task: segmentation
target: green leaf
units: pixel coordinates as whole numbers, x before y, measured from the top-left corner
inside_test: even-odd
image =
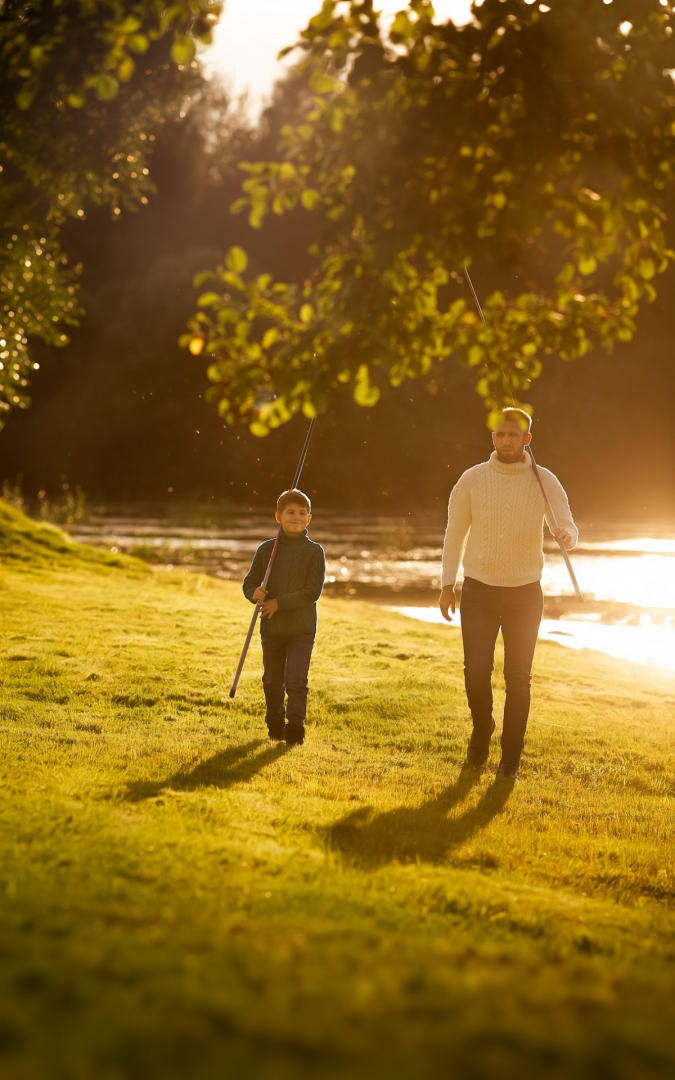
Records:
[[[311,188],[307,188],[302,191],[300,198],[301,204],[303,208],[309,211],[314,210],[321,201],[321,197],[319,192]]]
[[[119,65],[117,71],[117,77],[122,82],[127,82],[131,80],[135,71],[136,64],[130,57],[126,57]]]
[[[373,407],[378,403],[380,396],[380,392],[379,388],[371,386],[369,382],[361,381],[355,384],[353,395],[354,400],[360,407]]]
[[[23,87],[16,95],[15,100],[19,109],[23,111],[27,110],[31,105],[36,95],[36,89],[32,89],[28,87]]]
[[[134,34],[127,38],[126,46],[137,54],[142,55],[149,49],[149,41],[146,35],[140,34]]]
[[[255,420],[249,425],[249,429],[254,436],[261,438],[267,436],[269,433],[269,429],[268,425],[259,420]]]
[[[221,297],[215,292],[207,292],[199,297],[197,302],[199,307],[212,306],[221,302]]]
[[[305,303],[300,307],[299,317],[302,322],[307,325],[311,322],[314,315],[314,309],[309,303]]]
[[[309,26],[313,29],[319,31],[328,29],[332,24],[334,16],[334,5],[331,3],[324,3],[321,11],[310,19]]]
[[[103,73],[98,76],[96,83],[96,94],[98,99],[102,101],[110,101],[117,97],[119,88],[117,80],[107,73]]]
[[[181,65],[188,64],[194,59],[196,52],[196,46],[194,40],[190,37],[179,37],[174,40],[171,49],[171,57],[175,63]]]
[[[262,227],[262,223],[266,210],[265,204],[261,203],[254,206],[248,216],[248,221],[251,227],[255,229],[259,229]]]
[[[597,261],[593,256],[587,255],[582,255],[578,261],[578,268],[580,273],[585,276],[592,274],[597,270]]]
[[[225,260],[225,264],[229,270],[236,274],[241,274],[247,269],[248,263],[248,257],[244,249],[238,246],[233,246],[227,252]]]
[[[139,18],[132,16],[127,16],[118,28],[121,33],[125,35],[133,34],[141,28],[142,24]]]
[[[371,386],[368,367],[363,363],[357,371],[353,396],[355,402],[362,407],[373,407],[379,400],[380,396],[380,392],[379,388]]]
[[[312,91],[318,94],[323,95],[328,94],[340,88],[340,83],[315,68],[309,79],[309,86]]]
[[[29,58],[31,65],[34,70],[39,71],[44,68],[49,61],[49,57],[42,45],[35,45],[29,49]]]
[[[78,109],[83,107],[86,101],[84,94],[80,91],[79,91],[69,93],[66,99],[67,103],[71,108]]]
[[[391,26],[390,33],[390,37],[394,40],[398,39],[399,41],[407,40],[411,33],[412,28],[412,24],[409,17],[406,12],[400,10],[396,15]]]
[[[643,279],[647,281],[654,277],[656,270],[654,260],[650,258],[643,258],[639,260],[638,268],[639,272]]]
[[[275,343],[280,333],[276,327],[270,327],[264,334],[262,338],[262,346],[265,350],[270,348]]]

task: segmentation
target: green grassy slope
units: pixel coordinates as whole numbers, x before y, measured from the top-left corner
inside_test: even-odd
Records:
[[[142,575],[149,572],[142,562],[121,555],[114,555],[83,544],[74,543],[62,530],[52,524],[34,521],[0,499],[0,565],[30,568],[50,568],[57,570],[83,564],[93,568],[125,568],[128,573]]]
[[[671,1075],[675,1064],[675,951],[673,843],[675,679],[544,643],[537,651],[532,721],[521,781],[513,787],[495,782],[496,744],[487,770],[476,776],[461,771],[468,730],[457,630],[426,627],[362,604],[322,600],[319,637],[311,674],[310,727],[305,747],[289,751],[265,740],[257,641],[235,702],[226,695],[250,612],[237,587],[192,576],[86,564],[68,553],[62,560],[52,554],[37,567],[19,555],[0,572],[0,1069],[3,1078],[296,1077],[651,1077]],[[20,552],[23,540],[16,536],[2,542]]]

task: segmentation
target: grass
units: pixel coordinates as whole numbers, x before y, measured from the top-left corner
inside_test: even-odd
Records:
[[[61,534],[0,506],[0,743],[0,1074],[8,1080],[212,1077],[469,1077],[518,1076],[633,1078],[671,1075],[675,1066],[675,951],[673,843],[675,679],[624,663],[542,642],[536,656],[533,708],[522,779],[515,787],[495,781],[496,745],[489,768],[476,776],[461,771],[468,731],[458,631],[424,626],[364,604],[324,600],[311,676],[310,725],[305,747],[288,751],[265,739],[257,641],[234,703],[227,690],[251,610],[236,586],[191,575],[161,572],[73,545]]]

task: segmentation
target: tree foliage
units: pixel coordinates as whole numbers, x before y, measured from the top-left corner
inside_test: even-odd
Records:
[[[26,389],[33,364],[27,349],[31,336],[56,345],[67,343],[66,327],[75,324],[79,313],[76,297],[77,267],[70,267],[59,241],[66,220],[84,218],[87,205],[109,206],[115,216],[146,202],[151,189],[148,160],[156,126],[177,113],[196,80],[196,41],[207,41],[222,6],[209,0],[181,0],[168,6],[161,0],[6,0],[0,7],[0,411],[27,404]]]
[[[310,416],[343,387],[362,405],[374,405],[384,390],[429,373],[434,365],[451,357],[475,369],[477,390],[491,410],[510,399],[522,403],[545,358],[555,354],[566,360],[632,337],[640,304],[655,297],[655,280],[673,257],[666,240],[664,198],[675,168],[674,20],[669,0],[483,0],[469,25],[437,24],[430,0],[411,0],[385,36],[371,0],[327,0],[302,34],[300,69],[314,93],[306,113],[284,131],[278,160],[242,166],[248,174],[234,211],[247,210],[253,227],[298,205],[316,216],[320,236],[313,248],[314,270],[302,284],[275,281],[268,273],[246,277],[246,253],[232,249],[224,265],[197,278],[197,286],[212,281],[183,341],[195,355],[206,354],[219,410],[228,423],[245,422],[262,435],[301,409]],[[479,266],[482,281],[517,280],[519,289],[492,288],[485,297],[486,325],[481,324],[461,277],[463,266]]]

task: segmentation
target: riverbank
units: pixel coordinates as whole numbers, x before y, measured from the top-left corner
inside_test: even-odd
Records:
[[[616,657],[675,671],[675,524],[580,523],[581,540],[572,557],[585,601],[576,599],[562,558],[550,535],[545,531],[546,558],[543,575],[544,617],[540,636],[575,649],[593,648]],[[325,596],[366,600],[405,611],[429,623],[438,615],[439,574],[445,521],[442,513],[388,518],[323,511],[312,522],[312,537],[324,545],[327,555]],[[106,551],[136,555],[153,565],[201,572],[225,580],[241,581],[260,538],[270,535],[271,515],[252,514],[248,508],[203,509],[203,518],[186,508],[132,506],[90,516],[87,522],[67,526],[74,537]]]
[[[532,722],[521,780],[514,788],[495,782],[496,747],[486,772],[468,776],[461,768],[468,732],[458,631],[421,624],[365,603],[322,599],[306,746],[288,752],[265,739],[256,641],[235,702],[226,693],[251,610],[234,583],[157,570],[127,559],[56,544],[57,531],[39,539],[16,519],[5,524],[0,592],[1,627],[0,1060],[5,1077],[296,1077],[486,1077],[501,1076],[666,1077],[675,1066],[675,942],[672,831],[675,773],[672,725],[675,679],[542,642],[537,651]]]

